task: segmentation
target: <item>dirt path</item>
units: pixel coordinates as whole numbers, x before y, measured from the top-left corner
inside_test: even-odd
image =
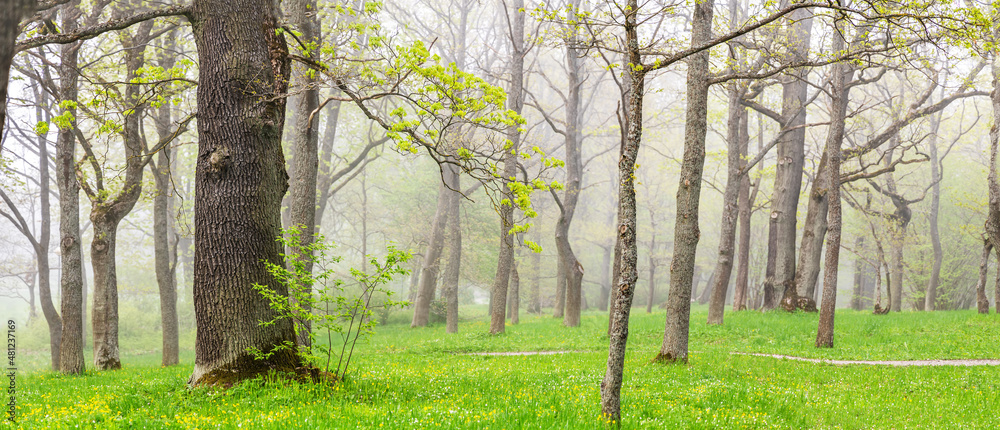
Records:
[[[883,365],[900,367],[913,366],[995,366],[1000,365],[1000,360],[986,359],[944,360],[925,360],[897,361],[893,360],[887,361],[842,360],[816,359],[792,356],[773,354],[755,353],[733,352],[730,354],[741,355],[747,355],[777,358],[816,363],[822,363],[838,365],[849,365],[853,364],[868,365]]]

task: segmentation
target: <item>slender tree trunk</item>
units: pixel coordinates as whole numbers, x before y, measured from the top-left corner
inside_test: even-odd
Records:
[[[319,105],[318,74],[301,65],[297,65],[292,68],[291,81],[300,92],[297,96],[290,97],[292,130],[290,134],[292,151],[289,205],[290,226],[299,229],[301,246],[291,250],[303,263],[307,272],[312,272],[312,255],[308,248],[313,242],[316,231],[316,222],[319,155],[319,115],[315,112]],[[298,33],[300,41],[312,47],[301,55],[312,60],[317,60],[322,48],[321,30],[316,0],[293,0],[287,3],[291,21]],[[304,321],[298,329],[298,344],[309,347],[311,326],[310,321]],[[309,311],[311,306],[305,302],[302,309]],[[308,287],[306,294],[311,294],[312,288]]]
[[[619,171],[617,247],[620,258],[616,257],[619,272],[614,286],[609,331],[609,351],[605,375],[601,383],[601,408],[603,421],[621,423],[621,395],[626,347],[629,331],[629,319],[637,278],[637,254],[636,233],[637,221],[634,173],[642,135],[642,105],[644,93],[644,73],[633,66],[641,64],[637,16],[639,7],[637,0],[628,0],[628,11],[625,15],[626,65],[623,69],[623,111],[625,135],[623,139],[618,167]]]
[[[432,225],[428,244],[423,265],[420,272],[419,286],[414,304],[414,314],[410,327],[419,327],[428,325],[430,310],[430,305],[434,298],[440,261],[444,244],[444,230],[446,226],[450,194],[443,182],[439,188],[437,206]]]
[[[513,219],[513,195],[505,185],[503,195],[510,203],[500,206],[501,221],[500,226],[500,245],[497,269],[492,291],[491,317],[490,334],[499,334],[505,331],[507,289],[513,260],[513,235],[509,233],[514,224]],[[507,101],[508,108],[520,115],[523,106],[524,60],[525,51],[524,42],[524,0],[514,0],[511,7],[506,12],[510,18],[511,62],[511,86]],[[510,148],[504,151],[503,158],[504,169],[503,174],[505,180],[516,177],[517,151],[519,147],[520,137],[517,123],[508,127],[507,138],[511,143]]]
[[[448,204],[448,258],[442,282],[447,303],[446,328],[446,333],[458,333],[458,288],[460,273],[462,246],[462,238],[460,214],[460,207],[462,196],[453,191],[449,190],[450,198]],[[444,165],[445,174],[453,190],[460,190],[460,175],[455,165]]]
[[[150,166],[156,188],[156,193],[153,201],[155,270],[159,292],[162,333],[162,366],[175,365],[179,363],[179,335],[177,311],[177,292],[174,265],[175,265],[176,245],[170,223],[172,216],[172,194],[170,180],[171,150],[168,145],[159,151],[156,163]],[[159,140],[167,139],[170,134],[171,113],[170,104],[166,103],[159,107],[156,122],[156,129]],[[165,69],[173,68],[175,62],[172,54],[167,50],[159,65]],[[172,41],[176,35],[175,31],[170,33],[169,47],[175,46]]]
[[[843,141],[849,92],[847,83],[852,72],[846,61],[833,65],[831,92],[832,100],[830,126],[826,146],[827,170],[819,173],[827,175],[829,213],[826,262],[825,260],[823,294],[816,343],[816,347],[832,348],[834,344],[834,324],[837,294],[840,246],[841,242],[842,219],[840,193],[841,146]],[[846,18],[839,13],[834,22],[832,52],[843,52],[845,45],[843,30],[840,26],[840,20]]]
[[[774,270],[768,287],[783,290],[782,301],[791,299],[793,304],[797,295],[795,287],[795,256],[797,209],[803,174],[806,130],[802,127],[806,121],[806,109],[802,109],[807,100],[809,85],[806,78],[807,70],[795,72],[783,85],[782,115],[785,127],[800,127],[782,135],[779,139],[777,154],[778,158],[771,216],[773,228],[768,232],[774,235],[774,249],[769,251],[769,261],[773,256]],[[792,51],[789,60],[794,62],[803,61],[808,57],[812,22],[812,10],[807,8],[797,10],[789,14],[790,32]],[[765,309],[774,309],[776,294],[769,301],[765,290]],[[787,5],[790,0],[784,0],[781,5]]]
[[[582,167],[581,147],[582,139],[580,110],[581,106],[581,53],[575,46],[575,41],[567,44],[566,52],[567,86],[565,143],[566,153],[566,182],[562,200],[560,216],[556,226],[555,239],[565,278],[565,306],[564,325],[571,327],[579,326],[580,320],[582,293],[582,266],[575,255],[569,240],[569,232],[578,202],[581,185]],[[575,9],[579,6],[579,0],[572,0],[569,6]],[[573,27],[569,31],[576,31]]]
[[[729,284],[734,261],[734,249],[739,208],[743,179],[745,175],[743,171],[745,149],[743,145],[742,128],[742,118],[746,115],[745,108],[741,105],[742,91],[737,82],[731,82],[728,89],[727,166],[727,180],[724,191],[723,212],[720,224],[720,238],[717,261],[713,275],[715,283],[710,301],[707,322],[711,324],[723,324],[725,301],[729,291]],[[729,0],[730,31],[736,30],[741,19],[737,0]],[[729,48],[730,72],[738,60],[736,53],[738,48],[735,43],[730,43]]]
[[[62,333],[60,346],[59,369],[64,374],[79,374],[85,372],[84,345],[84,319],[86,290],[83,283],[81,240],[79,217],[79,186],[75,174],[75,163],[76,142],[73,130],[77,124],[73,118],[66,129],[60,129],[58,133],[56,155],[56,175],[59,192],[60,266]],[[80,43],[61,45],[59,75],[59,101],[77,101],[77,60]],[[74,31],[80,18],[79,1],[75,0],[62,6],[62,31],[67,32]],[[73,114],[75,119],[75,109],[67,109]]]
[[[929,148],[932,180],[934,181],[932,185],[929,215],[930,236],[933,249],[933,264],[926,291],[924,309],[928,311],[934,311],[936,307],[937,294],[943,257],[943,253],[939,229],[940,185],[942,178],[939,167],[940,160],[938,155],[937,142],[938,133],[940,126],[940,115],[932,115],[931,120],[931,133],[928,141]]]
[[[51,364],[53,370],[58,372],[59,368],[62,329],[62,322],[60,316],[53,303],[50,279],[51,272],[49,258],[51,222],[50,187],[49,154],[48,141],[40,135],[36,141],[38,150],[40,228],[37,238],[33,241],[36,255],[38,287],[40,306],[46,321],[49,333]],[[41,106],[47,102],[47,94],[43,91],[39,91],[38,107],[36,107],[36,116],[39,121],[43,120],[42,110]],[[34,315],[34,295],[32,291],[31,296],[31,310]],[[34,289],[29,283],[29,291]]]
[[[707,127],[707,111],[709,84],[709,51],[704,51],[688,58],[687,101],[684,153],[677,194],[677,212],[675,224],[674,251],[671,263],[670,280],[664,338],[661,348],[654,361],[687,363],[688,358],[688,341],[690,317],[691,293],[697,246],[701,235],[698,224],[700,194],[704,164]],[[714,0],[704,0],[696,3],[692,23],[692,47],[703,45],[711,39]]]
[[[828,230],[828,220],[829,194],[831,187],[828,176],[824,172],[828,169],[829,157],[828,152],[824,151],[819,164],[818,173],[809,195],[808,206],[799,253],[799,261],[795,277],[797,296],[809,298],[815,297],[815,291],[822,262],[823,240]]]
[[[127,163],[124,182],[121,191],[112,197],[105,196],[107,190],[98,182],[96,192],[88,192],[92,205],[90,216],[94,230],[94,238],[91,244],[91,261],[94,279],[94,288],[92,321],[94,340],[94,367],[99,370],[121,369],[118,335],[119,324],[116,262],[117,228],[123,218],[131,211],[141,195],[142,177],[145,169],[142,139],[140,132],[141,122],[146,106],[141,99],[139,85],[129,84],[125,89],[125,101],[131,109],[124,115],[123,136]],[[153,27],[153,21],[146,21],[139,25],[134,35],[122,41],[126,54],[126,69],[129,76],[134,76],[145,63],[144,52],[151,38],[150,33]]]
[[[735,290],[733,301],[733,311],[747,310],[747,305],[749,278],[749,262],[751,229],[752,207],[757,195],[759,181],[755,183],[752,194],[750,190],[749,174],[744,174],[741,181],[739,201],[739,237],[738,260]],[[748,115],[744,114],[741,120],[743,153],[746,153],[748,144]],[[745,165],[740,169],[745,169]]]
[[[199,58],[198,114],[199,154],[196,172],[194,302],[197,325],[195,368],[189,383],[193,385],[227,384],[274,369],[289,370],[299,366],[302,361],[294,351],[274,349],[279,345],[295,342],[294,330],[290,321],[284,319],[266,327],[258,323],[275,317],[268,300],[248,286],[255,284],[266,285],[280,295],[287,295],[287,288],[267,271],[264,260],[282,266],[281,247],[277,240],[281,225],[281,199],[287,189],[288,177],[280,144],[284,122],[285,100],[289,75],[288,51],[283,36],[277,33],[278,23],[275,3],[262,0],[194,0],[191,17]],[[247,348],[275,353],[265,360],[256,360]]]
[[[866,264],[861,255],[865,242],[863,235],[857,235],[855,243],[855,251],[859,253],[855,256],[854,275],[854,286],[851,303],[852,309],[859,311],[863,309],[862,300],[863,296],[864,273]]]
[[[892,270],[890,275],[891,297],[891,306],[893,311],[897,312],[901,312],[902,305],[903,279],[903,258],[904,243],[906,236],[906,224],[898,224],[894,230],[892,242],[892,257],[891,255]]]
[[[984,240],[983,252],[980,264],[978,281],[976,286],[977,308],[979,314],[989,314],[989,301],[985,292],[990,255],[993,247],[989,239],[988,238]],[[998,267],[997,271],[1000,271],[1000,267]]]

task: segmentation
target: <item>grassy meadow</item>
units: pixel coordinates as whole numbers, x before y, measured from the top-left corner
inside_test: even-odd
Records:
[[[18,425],[4,421],[0,428],[150,428],[211,429],[215,428],[336,429],[420,428],[471,429],[599,429],[599,389],[607,357],[606,313],[585,311],[580,328],[566,328],[550,316],[523,315],[521,325],[508,326],[506,335],[489,337],[485,307],[468,307],[458,335],[445,335],[443,323],[420,329],[409,329],[407,314],[399,312],[357,351],[347,380],[334,386],[301,384],[277,378],[249,381],[226,390],[185,387],[194,359],[192,350],[183,351],[181,366],[160,368],[155,337],[123,351],[124,370],[67,377],[45,370],[44,353],[19,351],[24,360],[18,375]],[[1000,315],[980,316],[971,311],[923,313],[910,312],[880,316],[845,310],[837,312],[836,349],[813,348],[818,315],[745,312],[727,314],[724,326],[706,326],[706,308],[693,309],[690,365],[650,364],[662,340],[664,311],[647,314],[637,307],[632,317],[622,406],[624,428],[999,428],[1000,420],[1000,366],[936,367],[838,366],[735,354],[731,351],[771,353],[817,358],[869,360],[1000,358]],[[566,354],[505,356],[467,355],[474,352],[557,351]]]

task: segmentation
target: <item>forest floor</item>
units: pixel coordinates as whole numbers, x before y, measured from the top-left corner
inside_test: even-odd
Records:
[[[550,316],[522,315],[521,322],[500,336],[489,336],[485,307],[468,307],[458,334],[445,335],[443,323],[420,329],[409,329],[408,316],[400,312],[359,349],[346,382],[331,386],[255,380],[224,390],[186,388],[194,353],[185,349],[181,365],[162,369],[157,353],[129,349],[129,341],[123,340],[123,370],[70,377],[39,369],[44,360],[23,364],[17,379],[18,428],[407,428],[544,428],[599,429],[599,389],[607,357],[606,313],[586,311],[580,328],[566,328]],[[623,428],[1000,428],[1000,366],[963,366],[903,367],[817,363],[745,354],[775,354],[824,360],[968,360],[1000,358],[1000,315],[981,316],[969,311],[875,315],[866,312],[838,311],[835,349],[813,348],[818,315],[750,312],[729,313],[723,326],[705,325],[706,309],[696,306],[692,316],[689,365],[651,364],[662,340],[664,311],[647,314],[637,307],[631,321],[622,408]],[[525,355],[473,355],[469,353],[560,351],[566,353]],[[0,428],[14,427],[5,421]]]

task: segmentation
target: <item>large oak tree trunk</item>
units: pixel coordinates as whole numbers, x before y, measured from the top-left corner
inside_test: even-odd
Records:
[[[248,347],[271,353],[277,345],[296,342],[291,321],[283,319],[272,325],[262,326],[259,321],[272,319],[275,314],[266,299],[252,288],[253,284],[266,285],[281,295],[287,295],[287,288],[268,272],[263,261],[282,266],[281,245],[276,240],[281,231],[280,206],[288,182],[281,142],[289,68],[287,47],[282,36],[276,33],[278,27],[275,3],[264,0],[195,0],[191,15],[199,57],[198,118],[199,145],[196,170],[194,302],[197,325],[195,368],[189,382],[193,385],[226,384],[274,369],[287,369],[302,364],[295,351],[280,350],[265,360],[255,360]]]
[[[66,129],[60,129],[57,138],[56,161],[56,173],[59,192],[60,218],[60,267],[62,330],[60,349],[60,371],[69,374],[76,374],[85,372],[84,345],[84,316],[85,304],[79,214],[79,187],[75,174],[76,139],[72,129],[77,126],[74,118]],[[80,42],[62,45],[61,54],[59,93],[60,101],[77,101],[77,61]],[[62,31],[75,31],[80,14],[77,1],[71,1],[62,7]],[[70,109],[71,113],[75,114],[75,109]]]

